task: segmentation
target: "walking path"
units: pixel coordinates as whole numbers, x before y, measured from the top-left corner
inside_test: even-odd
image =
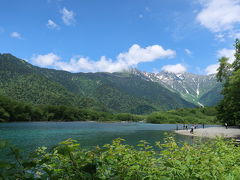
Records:
[[[230,138],[231,137],[240,137],[240,129],[229,128],[227,129],[224,127],[211,127],[207,128],[204,128],[194,129],[193,134],[189,132],[191,131],[189,130],[176,130],[175,132],[182,135],[194,136],[205,137],[214,138],[219,136],[222,137]]]

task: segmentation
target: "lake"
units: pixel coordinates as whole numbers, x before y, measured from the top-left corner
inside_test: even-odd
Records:
[[[80,143],[82,147],[89,148],[93,147],[97,145],[102,145],[107,143],[111,143],[112,140],[116,138],[121,138],[125,139],[127,144],[134,145],[138,144],[139,140],[145,140],[151,143],[158,141],[163,141],[164,137],[164,133],[171,132],[176,129],[176,124],[159,124],[137,123],[109,123],[87,122],[17,122],[13,123],[0,123],[0,139],[4,139],[9,141],[22,149],[26,152],[32,151],[40,146],[45,146],[50,148],[62,141],[71,138],[76,140]],[[192,138],[187,136],[178,135],[176,134],[175,136],[178,142],[181,141],[186,141],[191,142]]]

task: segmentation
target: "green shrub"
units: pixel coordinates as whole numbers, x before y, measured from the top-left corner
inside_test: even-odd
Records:
[[[203,124],[201,123],[208,124],[215,124],[220,123],[216,118],[216,109],[213,107],[207,107],[203,108],[189,108],[173,110],[168,111],[164,112],[156,112],[149,115],[146,115],[147,122],[152,123],[176,123],[187,124],[185,123],[192,124]]]
[[[34,154],[27,159],[23,160],[19,151],[15,148],[11,147],[11,153],[15,158],[17,162],[5,162],[1,161],[0,166],[0,179],[74,179],[131,179],[135,180],[148,179],[152,180],[156,179],[169,179],[186,180],[184,179],[199,180],[218,179],[223,180],[227,179],[236,180],[240,178],[240,154],[239,147],[234,146],[232,142],[221,139],[211,140],[191,145],[185,143],[178,145],[172,137],[167,137],[164,143],[157,142],[153,147],[145,141],[141,141],[137,148],[122,143],[123,139],[116,139],[110,144],[105,144],[102,148],[98,147],[92,150],[82,149],[76,141],[69,139],[61,143],[56,147],[48,152],[46,147],[38,148]],[[2,141],[0,144],[0,149],[8,148],[7,143]]]

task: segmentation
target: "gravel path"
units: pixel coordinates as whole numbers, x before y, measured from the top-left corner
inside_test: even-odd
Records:
[[[236,129],[230,128],[226,129],[225,127],[209,127],[211,128],[198,129],[194,129],[193,135],[192,133],[191,135],[190,130],[176,130],[175,132],[182,135],[194,136],[205,137],[214,138],[218,136],[229,138],[230,137],[240,137],[240,129]]]

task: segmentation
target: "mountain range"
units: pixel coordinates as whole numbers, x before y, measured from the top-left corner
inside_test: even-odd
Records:
[[[125,112],[137,114],[143,114],[161,110],[167,110],[188,107],[204,106],[215,105],[221,98],[220,92],[221,90],[221,84],[217,82],[214,75],[205,76],[187,73],[177,74],[165,72],[155,73],[142,72],[136,69],[130,69],[122,72],[110,73],[101,72],[95,73],[74,73],[58,70],[42,68],[34,66],[29,63],[10,54],[0,54],[0,95],[9,97],[16,100],[23,101],[34,104],[41,104],[64,105],[76,106],[86,108],[92,108],[96,110],[111,112]]]
[[[148,81],[156,82],[162,85],[171,91],[175,92],[180,94],[182,98],[196,105],[201,106],[212,106],[217,104],[222,97],[221,95],[221,91],[222,87],[221,83],[217,81],[215,74],[207,75],[199,75],[186,72],[182,73],[174,73],[162,71],[163,72],[156,73],[142,72],[135,69],[131,70],[132,73],[137,75]]]

